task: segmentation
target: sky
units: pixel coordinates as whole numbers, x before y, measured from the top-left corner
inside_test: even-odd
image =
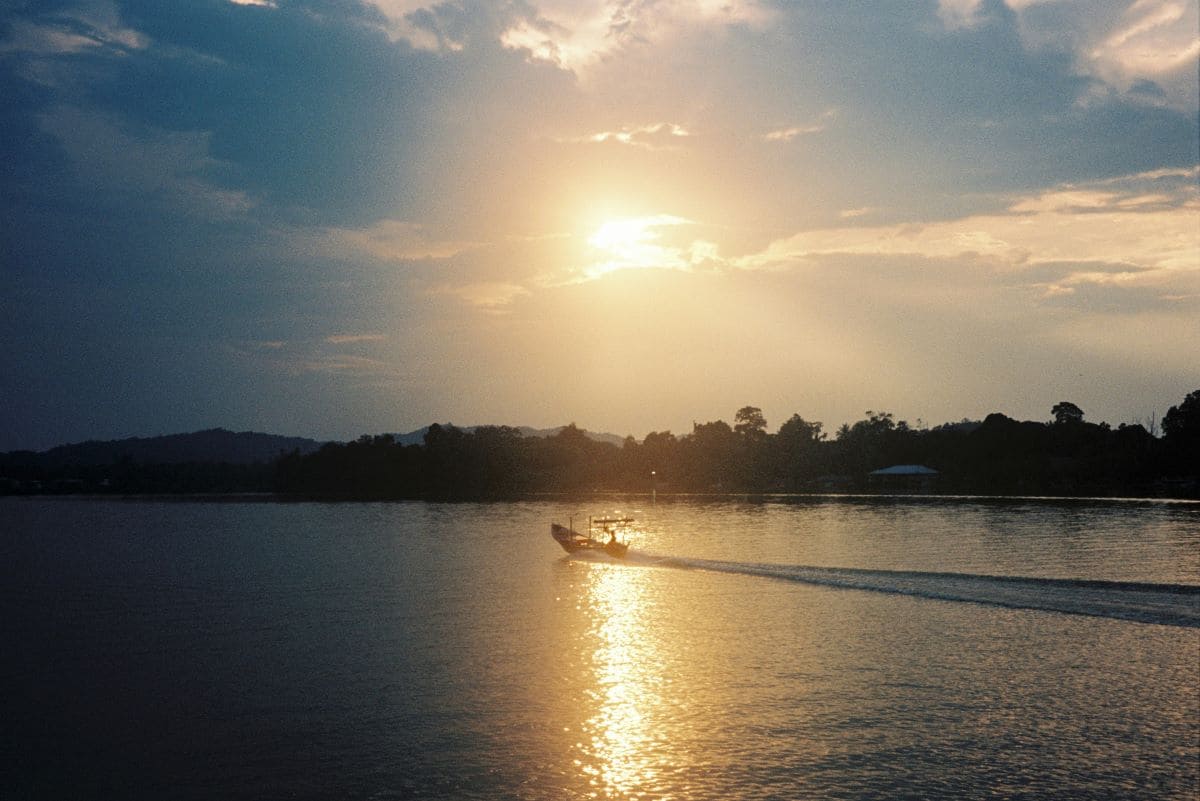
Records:
[[[1200,0],[914,0],[910,2],[775,2],[748,0],[37,0],[0,0],[0,451],[221,427],[327,439],[412,430],[433,422],[580,427],[638,437],[761,407],[772,431],[794,413],[833,429],[874,409],[927,425],[999,413],[1046,421],[1055,402],[1074,401],[1092,421],[1149,423],[1200,386]]]

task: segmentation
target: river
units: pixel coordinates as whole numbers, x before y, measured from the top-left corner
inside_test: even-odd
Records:
[[[480,504],[393,503],[359,504],[0,498],[0,602],[6,739],[0,798],[390,799],[1197,798],[1200,781],[1200,504],[1186,502],[943,498],[664,499],[660,497]],[[547,535],[550,521],[618,511],[637,517],[628,560],[568,558]]]

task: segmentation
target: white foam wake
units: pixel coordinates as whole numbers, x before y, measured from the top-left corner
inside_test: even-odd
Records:
[[[671,557],[657,557],[631,553],[630,564],[742,574],[830,587],[906,595],[925,598],[1102,617],[1146,623],[1200,628],[1200,586],[1187,585],[980,575],[972,574],[817,567],[800,565],[746,563]]]

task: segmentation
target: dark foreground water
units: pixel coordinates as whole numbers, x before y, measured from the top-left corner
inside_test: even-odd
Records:
[[[1198,798],[1200,783],[1200,505],[1170,503],[840,499],[754,503],[626,502],[640,522],[628,563],[566,558],[547,535],[551,519],[612,510],[613,502],[492,504],[300,504],[0,499],[0,678],[4,695],[0,745],[0,798],[329,799]]]

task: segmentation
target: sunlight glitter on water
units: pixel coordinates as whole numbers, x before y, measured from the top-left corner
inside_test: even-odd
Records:
[[[646,756],[653,739],[650,724],[652,710],[661,703],[659,691],[661,685],[654,673],[661,660],[655,652],[656,640],[643,635],[639,614],[644,605],[647,575],[615,565],[593,564],[589,570],[587,598],[595,617],[586,641],[595,647],[590,659],[594,689],[589,695],[596,708],[584,726],[591,739],[582,746],[581,767],[590,777],[597,794],[611,797],[638,796],[638,789],[655,783],[656,766]]]

